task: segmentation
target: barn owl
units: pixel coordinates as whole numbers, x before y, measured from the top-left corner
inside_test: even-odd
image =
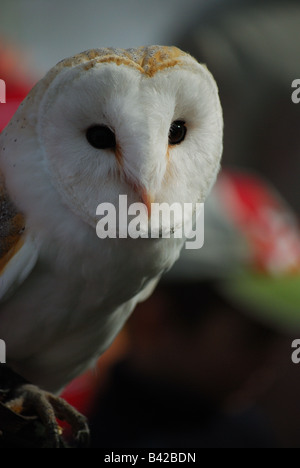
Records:
[[[96,209],[99,203],[117,203],[119,195],[127,195],[129,203],[142,202],[149,207],[152,202],[181,203],[195,203],[204,201],[216,178],[220,165],[223,123],[217,87],[210,72],[189,55],[174,47],[151,46],[128,50],[108,48],[90,50],[59,62],[32,90],[0,136],[0,338],[6,342],[7,361],[11,368],[37,386],[52,392],[59,392],[67,383],[94,363],[113,341],[137,303],[150,294],[160,277],[178,258],[184,239],[110,239],[99,239],[96,235]]]

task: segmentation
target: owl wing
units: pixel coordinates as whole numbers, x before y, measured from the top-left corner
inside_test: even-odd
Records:
[[[0,301],[4,299],[25,280],[35,265],[37,258],[37,253],[33,243],[26,234],[26,222],[24,217],[16,208],[12,202],[7,192],[3,175],[0,172]]]

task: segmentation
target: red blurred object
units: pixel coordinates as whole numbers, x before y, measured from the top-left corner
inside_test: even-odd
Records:
[[[0,79],[5,81],[6,87],[6,103],[0,103],[0,132],[6,126],[16,111],[18,107],[33,86],[34,82],[34,79],[30,78],[30,70],[27,70],[26,56],[25,56],[12,46],[7,44],[0,36]]]
[[[262,179],[255,175],[239,172],[224,171],[219,179],[216,189],[220,195],[220,199],[225,206],[228,214],[245,237],[252,252],[253,266],[261,272],[275,275],[299,273],[300,267],[300,251],[299,224],[294,214],[278,193]]]

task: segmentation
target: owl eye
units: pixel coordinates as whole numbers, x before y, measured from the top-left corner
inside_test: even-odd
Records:
[[[184,140],[186,135],[187,129],[185,125],[185,121],[177,120],[172,123],[169,132],[169,144],[171,145],[175,145],[179,144]]]
[[[86,131],[86,136],[87,140],[94,148],[101,149],[114,149],[116,146],[116,141],[115,136],[111,129],[106,126],[102,125],[95,125],[91,127]]]

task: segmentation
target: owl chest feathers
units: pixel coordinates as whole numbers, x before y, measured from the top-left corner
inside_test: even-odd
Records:
[[[141,239],[139,249],[136,243],[140,240],[118,239],[99,240],[92,229],[86,226],[86,239],[77,243],[76,232],[72,238],[61,236],[59,241],[50,237],[39,244],[39,256],[35,267],[27,279],[14,295],[0,306],[1,336],[7,343],[8,362],[18,371],[34,382],[53,391],[57,391],[95,360],[111,343],[122,327],[137,303],[142,300],[148,289],[155,285],[162,272],[173,263],[179,252],[179,244],[173,239],[160,240]]]

